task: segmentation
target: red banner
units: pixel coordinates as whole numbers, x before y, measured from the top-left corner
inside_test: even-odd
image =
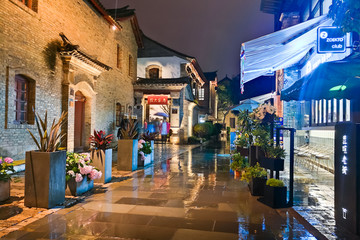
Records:
[[[167,105],[168,103],[168,96],[148,96],[148,104],[157,105]]]

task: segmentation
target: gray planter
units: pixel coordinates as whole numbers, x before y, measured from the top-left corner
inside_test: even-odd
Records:
[[[118,142],[117,164],[117,170],[132,171],[137,170],[138,162],[138,139],[119,139]]]
[[[0,181],[0,202],[3,201],[7,200],[10,196],[10,180],[6,181]]]
[[[92,165],[97,168],[102,172],[102,177],[99,179],[95,179],[94,182],[97,183],[107,183],[111,181],[112,175],[112,149],[106,149],[105,152],[102,150],[92,150],[91,153]]]
[[[85,176],[81,182],[77,182],[76,183],[75,178],[72,178],[68,181],[67,182],[66,194],[68,195],[77,196],[82,194],[94,188],[94,180],[88,181],[87,176]]]
[[[26,152],[25,171],[25,206],[32,207],[51,208],[65,201],[65,194],[66,182],[65,178],[66,172],[66,151],[48,152],[43,152],[32,151]]]

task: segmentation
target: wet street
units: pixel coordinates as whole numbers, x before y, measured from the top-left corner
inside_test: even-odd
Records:
[[[251,196],[246,183],[234,178],[229,169],[229,158],[221,150],[195,148],[189,151],[184,151],[179,155],[169,146],[158,146],[157,157],[158,161],[152,166],[136,173],[133,177],[123,181],[107,184],[103,191],[92,195],[73,207],[62,209],[6,236],[5,239],[169,239],[316,239],[289,213],[288,209],[275,210],[257,201],[257,197]]]

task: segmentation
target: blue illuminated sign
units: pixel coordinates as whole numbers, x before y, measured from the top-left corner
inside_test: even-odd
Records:
[[[346,36],[342,31],[340,28],[334,27],[320,27],[318,28],[317,39],[317,49],[318,53],[342,53],[346,51]]]

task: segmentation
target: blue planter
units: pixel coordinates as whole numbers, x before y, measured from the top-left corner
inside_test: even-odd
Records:
[[[155,162],[154,161],[154,140],[152,140],[150,141],[152,150],[151,155],[151,163]]]
[[[77,182],[76,183],[75,178],[72,178],[68,181],[67,182],[66,194],[70,194],[73,196],[77,196],[82,194],[94,188],[94,182],[93,180],[89,181],[88,180],[86,176],[85,176],[81,182]]]
[[[118,142],[117,164],[117,169],[119,170],[128,171],[132,171],[137,170],[138,164],[138,140],[136,139],[119,139]]]
[[[107,183],[111,181],[112,175],[112,149],[106,149],[105,151],[101,150],[93,150],[91,153],[92,165],[97,168],[102,172],[102,176],[100,179],[96,179],[95,182],[98,183]]]

